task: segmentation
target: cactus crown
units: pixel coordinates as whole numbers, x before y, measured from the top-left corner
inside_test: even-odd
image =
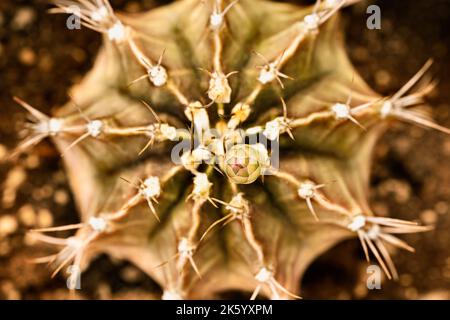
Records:
[[[55,274],[70,264],[82,270],[94,256],[103,252],[133,262],[159,283],[164,290],[162,298],[209,298],[222,291],[233,289],[249,291],[253,300],[260,293],[272,298],[296,298],[302,274],[312,260],[342,239],[358,236],[368,261],[372,254],[389,278],[397,278],[397,273],[385,244],[413,250],[395,234],[427,231],[429,227],[398,219],[377,217],[367,203],[371,152],[378,137],[392,120],[403,120],[450,133],[447,129],[432,122],[422,111],[424,96],[433,89],[434,83],[424,75],[431,65],[430,61],[396,93],[388,97],[381,97],[370,89],[353,68],[345,53],[337,16],[338,10],[354,1],[318,1],[314,6],[302,7],[262,0],[184,0],[138,15],[116,14],[107,0],[56,0],[53,12],[75,14],[83,25],[102,34],[105,41],[93,69],[72,92],[73,99],[51,118],[19,99],[15,98],[33,117],[28,136],[17,148],[14,156],[50,136],[62,153],[81,218],[80,224],[32,231],[37,239],[64,247],[58,254],[43,259],[52,263]],[[75,229],[75,234],[67,239],[54,238],[43,233]],[[255,136],[271,143],[250,143]],[[174,162],[174,149],[181,153]],[[279,154],[279,166],[273,155]],[[181,151],[180,142],[187,142]]]

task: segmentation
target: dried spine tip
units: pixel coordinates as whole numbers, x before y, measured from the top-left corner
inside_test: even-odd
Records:
[[[204,105],[199,101],[195,101],[188,104],[185,109],[185,114],[189,121],[193,122],[195,128],[200,137],[204,132],[208,130],[210,127],[209,117],[207,113],[206,108],[210,106],[212,103],[208,105]]]
[[[289,120],[284,117],[278,117],[268,122],[267,122],[263,131],[264,136],[265,136],[270,140],[275,140],[279,138],[280,134],[282,134],[286,132],[290,132],[289,124]]]
[[[155,208],[154,207],[153,202],[157,202],[157,197],[159,197],[161,193],[161,187],[160,183],[159,178],[151,176],[150,176],[143,181],[139,187],[139,194],[146,200],[149,207],[152,213],[157,220],[160,221],[160,219],[156,212]]]
[[[166,69],[162,65],[162,61],[164,56],[165,50],[161,54],[156,65],[154,65],[150,59],[140,50],[133,38],[130,35],[127,39],[130,48],[133,54],[138,61],[146,70],[147,74],[144,75],[136,79],[129,84],[129,86],[135,83],[148,78],[151,83],[156,87],[161,87],[167,84],[168,80],[168,73]],[[177,95],[180,95],[179,91]]]
[[[298,189],[298,194],[301,198],[305,199],[314,197],[315,195],[316,186],[314,183],[310,182],[303,182],[305,183],[301,183]]]
[[[120,42],[125,40],[127,35],[126,34],[126,29],[123,24],[119,21],[117,21],[112,27],[107,30],[108,38],[112,41]]]
[[[227,125],[228,129],[235,129],[238,125],[246,120],[250,114],[251,110],[250,105],[246,103],[240,102],[233,107],[232,112],[231,110],[232,115]]]
[[[193,255],[196,248],[188,238],[181,238],[178,244],[177,250],[178,250],[179,257],[178,262],[178,268],[181,272],[184,267],[186,262],[189,261],[189,262],[199,278],[201,278],[201,276],[198,268],[193,258]]]
[[[273,272],[264,267],[263,266],[255,276],[255,279],[260,282],[263,283],[265,283],[272,279],[273,275]]]
[[[265,61],[265,65],[258,67],[260,70],[257,80],[264,85],[269,83],[276,79],[283,90],[284,86],[280,78],[291,79],[292,81],[292,78],[283,73],[279,71],[279,67],[280,67],[283,60],[284,52],[280,55],[278,59],[273,62],[269,62],[264,56],[257,52],[255,52],[261,59]]]
[[[72,237],[67,238],[67,246],[74,249],[78,249],[82,247],[83,245],[83,240],[81,238],[74,236]]]
[[[149,125],[143,130],[140,127],[136,129],[136,133],[143,133],[151,139],[148,142],[140,152],[139,155],[140,155],[146,150],[153,145],[154,141],[161,142],[167,140],[175,141],[179,138],[177,129],[174,127],[166,123],[162,123],[161,120],[154,110],[144,101],[142,101],[144,105],[148,108],[156,119],[157,123],[153,123]]]
[[[383,102],[382,106],[380,109],[380,114],[383,119],[387,117],[391,114],[392,114],[393,109],[394,105],[393,105],[392,101],[388,100],[384,102]]]
[[[236,215],[236,218],[242,219],[240,218],[247,216],[249,213],[249,202],[243,197],[243,193],[238,193],[238,194],[234,196],[226,207],[226,210],[230,211],[231,213]]]
[[[312,199],[316,198],[317,194],[317,189],[324,187],[324,184],[317,185],[313,182],[308,180],[301,183],[300,184],[298,188],[297,192],[299,196],[300,197],[305,200],[309,210],[313,216],[316,220],[319,220],[317,215],[312,204]]]
[[[450,135],[450,129],[439,125],[429,119],[416,109],[407,109],[416,106],[421,107],[424,103],[424,97],[434,90],[436,83],[429,81],[424,81],[424,84],[420,85],[416,90],[407,95],[406,94],[407,92],[412,90],[432,65],[432,60],[428,60],[420,70],[397,92],[394,95],[383,102],[379,110],[380,115],[383,119],[390,116],[425,127],[437,130]]]
[[[161,192],[161,188],[159,178],[153,176],[149,176],[151,177],[146,178],[141,185],[140,192],[143,197],[152,199],[157,197],[159,196]]]
[[[39,134],[55,136],[63,130],[64,120],[62,119],[49,117],[31,106],[27,103],[20,99],[14,96],[14,100],[25,109],[29,112],[32,117],[33,122],[31,125],[31,127],[35,132]]]
[[[366,223],[366,219],[365,216],[362,215],[358,215],[353,218],[351,223],[346,226],[352,231],[356,231],[364,227]]]
[[[337,7],[342,4],[349,0],[325,0],[324,3],[325,7],[328,9],[332,9]],[[360,0],[350,0],[356,2]]]
[[[331,109],[333,113],[335,118],[338,120],[349,120],[358,126],[362,129],[365,130],[365,128],[354,118],[352,114],[354,109],[355,110],[361,110],[370,106],[372,104],[371,103],[363,105],[356,107],[353,109],[349,106],[350,101],[350,97],[347,102],[348,103],[337,103],[333,105],[332,105]]]
[[[103,126],[104,128],[104,123],[100,120],[95,120],[88,122],[88,124],[86,125],[87,129],[87,133],[92,137],[98,137],[102,132]]]
[[[63,120],[56,118],[50,118],[48,121],[42,122],[36,125],[35,127],[36,131],[40,133],[44,133],[49,135],[54,136],[61,132],[63,128]]]
[[[181,294],[178,291],[174,290],[164,290],[164,291],[161,298],[163,300],[183,300],[183,298]]]
[[[222,11],[221,10],[221,0],[215,0],[214,8],[213,9],[209,20],[210,28],[214,31],[219,31],[221,27],[222,27],[224,22],[224,18],[227,13],[238,1],[239,0],[236,0],[232,2]]]
[[[321,0],[317,0],[314,10],[311,14],[306,15],[303,19],[301,23],[307,31],[313,34],[316,34],[321,24],[325,22],[332,16],[345,4],[346,0],[331,0],[325,1],[324,9],[319,10],[321,4]]]
[[[177,129],[174,127],[164,123],[162,123],[161,125],[160,123],[159,129],[162,137],[165,139],[173,141],[177,139]]]
[[[85,248],[97,237],[98,233],[93,227],[92,229],[94,232],[85,233],[75,236],[70,237],[65,239],[52,237],[34,232],[31,234],[38,240],[50,244],[64,247],[57,254],[50,256],[37,259],[55,264],[56,268],[51,275],[53,277],[73,260],[77,268],[79,269],[79,264],[84,253]],[[82,225],[74,225],[72,226],[50,228],[42,231],[52,231],[67,230],[84,227]],[[100,226],[99,224],[94,226]]]
[[[216,30],[218,30],[222,25],[224,18],[222,14],[220,13],[213,12],[210,17],[210,25],[211,29]]]
[[[219,219],[210,225],[201,237],[200,240],[201,242],[211,230],[216,226],[223,223],[223,227],[228,224],[237,219],[243,221],[249,218],[249,213],[250,209],[248,201],[244,198],[242,193],[239,193],[234,196],[229,203],[227,203],[217,199],[214,200],[221,204],[225,205],[225,210],[229,211],[230,213]]]
[[[380,233],[380,226],[376,224],[373,224],[370,229],[366,233],[368,237],[372,240],[376,240],[379,237]]]
[[[208,149],[208,148],[203,145],[200,145],[192,151],[192,155],[196,162],[203,163],[208,163],[211,158],[212,158],[212,154]]]
[[[246,129],[245,133],[248,135],[251,135],[258,134],[264,131],[264,128],[261,126],[253,126],[255,127],[251,127],[247,129]]]
[[[151,82],[152,82],[154,86],[159,87],[163,86],[167,83],[168,79],[168,75],[167,71],[162,65],[162,61],[164,56],[165,50],[164,50],[159,58],[157,65],[149,67],[148,72],[149,78]]]
[[[263,285],[267,285],[271,293],[271,300],[277,300],[281,299],[283,294],[287,297],[298,299],[302,298],[290,292],[274,279],[274,273],[267,268],[266,267],[262,267],[255,276],[255,278],[259,283],[255,289],[250,299],[255,300],[261,289]]]
[[[197,173],[194,178],[193,180],[194,186],[191,196],[192,197],[196,200],[209,200],[210,190],[213,184],[208,180],[208,178],[207,174],[203,173]]]
[[[178,252],[182,255],[187,256],[185,257],[192,256],[192,255],[195,249],[195,246],[191,244],[189,240],[186,238],[181,238],[178,244]]]
[[[318,28],[320,25],[320,18],[318,14],[317,13],[313,13],[304,17],[303,22],[307,30],[311,32],[317,32]]]
[[[74,15],[78,17],[83,25],[98,32],[106,34],[109,40],[117,42],[123,42],[128,36],[127,29],[115,15],[111,6],[107,0],[85,1],[63,0],[54,0],[56,7],[50,11],[54,13],[62,13]]]
[[[185,151],[182,155],[180,159],[181,161],[181,163],[185,169],[195,174],[196,172],[197,174],[197,167],[200,165],[201,161],[201,160],[195,158],[192,152],[190,151]]]
[[[90,16],[93,21],[98,22],[104,21],[108,16],[108,10],[105,6],[101,5],[97,10],[92,11],[91,15]]]
[[[159,87],[163,86],[167,83],[168,77],[166,69],[162,66],[161,65],[157,65],[152,67],[148,69],[148,75],[150,80],[153,84],[154,86]]]
[[[273,64],[269,64],[265,66],[264,66],[260,72],[258,77],[258,81],[263,84],[265,84],[269,83],[275,79],[277,75],[278,70],[277,72],[276,66],[273,65]]]
[[[351,221],[347,226],[348,229],[357,233],[365,254],[367,261],[370,261],[369,253],[369,249],[375,257],[389,279],[393,278],[397,280],[398,276],[397,271],[388,251],[384,244],[385,242],[414,253],[414,249],[405,242],[392,235],[394,234],[413,233],[429,231],[431,228],[427,226],[420,226],[416,223],[392,218],[375,217],[360,215],[358,215],[353,217]]]
[[[351,115],[350,111],[350,107],[348,105],[341,103],[336,103],[331,108],[337,120],[338,119],[348,119]]]
[[[31,122],[26,124],[31,134],[23,141],[18,145],[10,157],[11,159],[22,153],[31,147],[37,144],[45,138],[51,136],[56,136],[66,130],[65,125],[64,119],[56,118],[52,118],[47,116],[19,98],[14,97],[14,101],[24,108],[30,114]]]
[[[88,222],[89,226],[95,231],[101,233],[107,230],[108,224],[106,220],[106,219],[99,217],[91,217]]]
[[[208,97],[213,101],[217,103],[229,103],[231,99],[231,95],[232,91],[227,78],[231,75],[236,73],[234,72],[230,73],[226,75],[220,72],[215,71],[210,74],[210,79],[208,93]]]

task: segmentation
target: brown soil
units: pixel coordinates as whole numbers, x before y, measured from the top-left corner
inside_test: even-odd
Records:
[[[404,124],[397,124],[388,131],[377,145],[373,166],[371,193],[371,205],[378,214],[436,224],[436,230],[425,234],[405,236],[406,240],[416,248],[416,254],[398,252],[394,258],[401,276],[398,282],[384,281],[382,290],[367,291],[365,284],[365,263],[357,240],[341,243],[315,262],[306,273],[302,294],[306,298],[371,299],[383,299],[450,298],[450,164],[450,139],[443,134]],[[0,160],[18,141],[17,133],[25,115],[10,98],[16,94],[47,113],[67,100],[67,89],[79,80],[91,67],[100,44],[99,36],[92,31],[74,32],[63,28],[65,17],[48,15],[46,0],[1,0],[0,5]],[[30,242],[24,235],[26,230],[34,226],[58,225],[76,222],[77,216],[58,153],[51,144],[43,142],[17,165],[4,163],[0,167],[0,180],[4,184],[0,190],[0,299],[60,299],[68,297],[63,276],[50,279],[48,270],[44,266],[24,263],[26,259],[45,253],[44,249],[29,246]],[[381,0],[369,2],[379,4],[382,12],[382,30],[369,30],[365,27],[367,2],[344,10],[344,24],[347,31],[348,52],[360,72],[373,88],[383,94],[394,93],[430,56],[435,59],[434,75],[440,80],[437,91],[431,100],[435,117],[438,123],[450,128],[450,35],[447,31],[450,20],[450,4],[445,0],[396,1]],[[155,285],[147,276],[129,264],[100,256],[84,275],[83,298],[151,298]],[[142,0],[138,1],[113,0],[114,7],[129,11],[140,11],[151,8],[165,1]],[[17,189],[13,184],[24,179]]]

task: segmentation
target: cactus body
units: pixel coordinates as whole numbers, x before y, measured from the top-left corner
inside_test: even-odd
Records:
[[[85,269],[92,258],[101,253],[128,260],[143,270],[161,286],[165,297],[212,298],[226,290],[239,290],[272,298],[297,298],[303,272],[315,258],[343,239],[358,237],[368,258],[375,258],[389,277],[395,278],[397,274],[385,243],[410,250],[408,245],[391,234],[424,231],[429,229],[403,220],[376,217],[367,202],[371,154],[377,139],[392,119],[405,120],[449,132],[411,110],[432,87],[432,83],[417,83],[429,65],[425,66],[413,80],[392,97],[381,97],[368,87],[352,66],[345,52],[337,14],[346,1],[324,1],[308,8],[261,0],[213,1],[184,0],[138,15],[116,14],[105,0],[96,0],[81,17],[85,24],[103,34],[104,43],[93,68],[71,94],[81,113],[72,101],[58,111],[54,118],[35,113],[37,140],[50,136],[61,152],[80,214],[81,225],[54,262],[57,271],[71,263]],[[248,144],[244,138],[255,134],[279,143],[279,169],[267,160],[273,149]],[[174,163],[171,153],[182,139],[192,142],[192,148],[181,155],[180,163]],[[56,1],[58,11],[67,12],[67,1]],[[203,134],[211,129],[218,133],[214,137]]]

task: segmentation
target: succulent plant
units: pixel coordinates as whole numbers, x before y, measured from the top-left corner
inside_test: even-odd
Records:
[[[28,136],[17,148],[14,157],[49,136],[61,152],[79,212],[80,224],[30,231],[34,237],[62,249],[54,255],[37,259],[52,264],[54,274],[71,265],[71,281],[101,252],[130,261],[152,277],[162,287],[164,299],[211,298],[226,290],[245,290],[253,300],[259,295],[275,299],[299,298],[302,275],[310,263],[325,251],[344,239],[359,238],[367,259],[375,258],[388,278],[397,278],[397,272],[389,253],[389,245],[413,251],[397,234],[427,231],[430,227],[394,218],[378,217],[368,204],[370,163],[374,145],[391,121],[401,120],[449,133],[448,129],[435,124],[423,110],[424,98],[435,86],[427,74],[431,60],[397,92],[386,98],[372,91],[357,73],[346,55],[337,11],[355,1],[327,0],[305,7],[262,0],[184,0],[140,14],[116,14],[107,0],[55,0],[54,12],[69,13],[71,21],[100,32],[104,39],[94,67],[71,92],[71,100],[53,116],[43,114],[20,99],[16,99],[33,117]],[[74,236],[62,239],[47,233],[74,229]]]

